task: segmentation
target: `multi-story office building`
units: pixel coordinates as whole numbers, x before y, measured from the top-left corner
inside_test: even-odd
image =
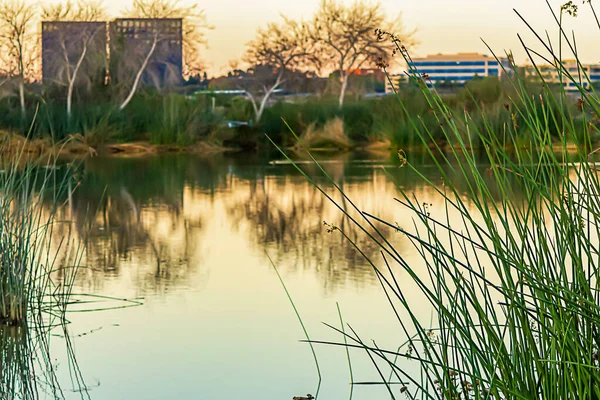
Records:
[[[537,72],[533,65],[529,62],[523,68],[526,77],[537,79],[543,78],[544,81],[549,84],[558,84],[562,83],[566,91],[579,91],[578,86],[588,89],[590,85],[600,82],[600,64],[578,64],[576,60],[562,60],[562,66],[545,64],[537,66]]]
[[[75,84],[104,84],[107,68],[107,35],[106,22],[83,22],[43,21],[42,26],[42,79],[45,84],[67,85],[72,78],[76,67],[81,57],[83,56],[75,80]]]
[[[150,54],[149,62],[144,70],[142,80],[145,84],[160,88],[167,86],[174,86],[180,84],[182,80],[183,57],[182,42],[182,18],[174,18],[149,19],[143,18],[123,18],[112,21],[110,25],[110,56],[111,78],[115,84],[130,77],[132,72],[139,69],[146,57]]]
[[[407,67],[408,75],[417,75],[423,78],[427,85],[432,86],[448,83],[456,85],[461,85],[478,77],[501,77],[503,73],[511,69],[508,58],[502,58],[498,59],[476,53],[459,53],[457,54],[445,54],[431,55],[420,58],[413,58]],[[392,82],[396,85],[396,80],[407,76],[407,74],[393,76]],[[389,81],[386,86],[386,92],[392,91]]]

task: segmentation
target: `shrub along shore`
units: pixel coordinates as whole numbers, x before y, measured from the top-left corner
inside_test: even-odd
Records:
[[[0,99],[0,126],[4,143],[30,131],[28,138],[38,147],[46,148],[66,140],[70,145],[60,147],[64,153],[83,154],[100,150],[110,154],[143,154],[182,150],[203,153],[236,149],[251,150],[269,148],[267,136],[279,145],[291,148],[303,148],[340,151],[358,148],[394,149],[420,147],[456,147],[456,143],[449,143],[440,126],[438,112],[431,107],[417,84],[407,82],[397,89],[399,94],[372,98],[351,97],[340,109],[336,98],[324,96],[274,102],[264,113],[259,121],[253,121],[254,115],[251,103],[245,98],[220,95],[213,96],[204,94],[185,96],[180,94],[140,93],[124,111],[104,100],[75,105],[71,118],[67,118],[61,99],[32,98],[27,104],[38,104],[22,117],[16,99]],[[525,102],[533,101],[539,108],[556,107],[555,103],[547,100],[548,96],[556,96],[560,88],[546,88],[539,82],[522,80],[531,99],[520,99],[510,83],[494,78],[485,78],[469,82],[463,87],[446,87],[438,90],[447,107],[466,116],[462,125],[456,127],[469,148],[481,148],[481,138],[471,133],[476,129],[492,132],[499,143],[528,147],[532,141],[531,127],[522,121],[526,111]],[[560,111],[573,115],[575,129],[559,125],[551,127],[549,134],[557,143],[565,134],[568,140],[584,143],[594,142],[598,138],[600,117],[587,114],[576,94],[567,98]],[[228,126],[230,121],[243,122],[234,127]],[[427,132],[426,140],[417,132],[422,130]],[[406,115],[418,116],[418,120],[409,120]],[[508,131],[513,137],[506,137]]]

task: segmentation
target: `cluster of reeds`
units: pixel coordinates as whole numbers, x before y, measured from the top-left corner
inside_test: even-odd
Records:
[[[398,210],[413,219],[400,225],[359,209],[338,187],[343,198],[354,207],[351,213],[328,196],[381,250],[381,257],[365,257],[380,281],[406,342],[397,349],[384,349],[364,339],[350,326],[335,328],[345,339],[337,343],[323,342],[367,352],[392,398],[499,399],[600,399],[600,280],[600,180],[594,159],[594,138],[600,118],[600,100],[594,91],[585,91],[583,82],[590,80],[581,64],[577,72],[569,71],[562,65],[562,49],[569,49],[577,59],[575,40],[563,30],[562,21],[570,9],[564,8],[554,13],[562,43],[557,47],[537,36],[548,54],[536,53],[524,44],[530,59],[544,59],[559,70],[564,80],[575,83],[580,90],[575,97],[565,90],[552,91],[535,65],[540,80],[546,89],[540,96],[532,96],[518,71],[507,76],[515,94],[506,105],[512,120],[501,127],[491,125],[480,108],[460,113],[448,106],[435,90],[428,87],[425,76],[412,76],[420,84],[430,109],[450,147],[440,148],[432,138],[433,132],[402,104],[409,120],[427,148],[430,160],[437,166],[440,180],[430,181],[411,162],[411,153],[399,152],[400,167],[413,169],[434,194],[424,198],[398,188]],[[383,226],[399,230],[419,256],[418,262],[396,249],[381,230]],[[480,157],[470,144],[474,140],[480,141],[487,163],[479,164]],[[531,135],[525,147],[518,134],[519,126],[526,126]],[[400,53],[410,61],[400,42],[396,42]],[[352,239],[337,227],[331,232]],[[551,133],[561,132],[557,141]],[[472,124],[474,116],[481,122]],[[495,177],[491,183],[486,174]]]
[[[3,157],[0,175],[0,324],[21,325],[26,323],[31,311],[47,311],[51,313],[64,313],[81,253],[80,242],[67,237],[57,239],[52,237],[54,227],[60,223],[68,223],[56,220],[56,211],[62,204],[67,202],[75,185],[71,180],[72,176],[67,165],[58,166],[56,157],[49,155],[33,160],[23,150]]]

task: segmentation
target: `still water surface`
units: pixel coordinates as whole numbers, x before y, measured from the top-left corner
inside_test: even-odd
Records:
[[[130,299],[140,299],[142,306],[88,313],[69,314],[76,356],[91,399],[285,399],[316,392],[317,376],[312,355],[293,310],[266,254],[273,259],[313,339],[339,341],[343,339],[321,322],[339,325],[336,301],[345,319],[365,340],[376,339],[379,346],[395,350],[405,339],[371,268],[339,232],[328,233],[324,221],[340,227],[361,245],[366,254],[379,262],[378,251],[321,193],[290,165],[268,162],[272,159],[240,154],[203,158],[177,155],[137,159],[88,159],[81,168],[80,183],[66,212],[81,232],[90,232],[82,268],[75,284],[75,292]],[[435,203],[433,192],[408,168],[400,168],[393,157],[354,154],[329,157],[322,166],[360,208],[404,227],[411,224],[411,216],[394,199],[401,189],[415,194],[419,200]],[[348,399],[350,389],[346,353],[341,347],[316,346],[323,379],[319,395],[323,399]],[[351,352],[355,381],[381,380],[369,360],[360,352]],[[391,228],[382,231],[408,261],[418,266],[420,259],[406,238]],[[68,398],[81,398],[81,393],[67,391],[72,388],[58,338],[53,353]],[[355,387],[353,399],[389,399],[384,388],[371,386]],[[321,182],[328,193],[335,193],[313,164],[305,163],[302,168]],[[420,170],[435,182],[439,177],[432,166],[423,165]],[[399,270],[397,277],[411,291],[407,276]],[[332,194],[342,207],[351,207],[337,194]],[[389,178],[382,166],[397,180],[398,188]],[[100,307],[123,304],[108,301]],[[424,319],[430,315],[430,309],[423,308]]]

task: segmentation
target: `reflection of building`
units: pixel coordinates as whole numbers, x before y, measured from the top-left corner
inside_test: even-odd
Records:
[[[542,78],[547,84],[560,84],[561,82],[567,91],[578,91],[578,85],[584,88],[589,88],[590,83],[593,84],[600,81],[600,64],[584,64],[578,65],[577,60],[562,60],[562,67],[548,64],[537,65],[538,71],[535,68],[529,61],[523,68],[526,77],[537,79]]]
[[[67,84],[79,60],[83,56],[77,76],[76,84],[104,84],[106,72],[107,46],[106,22],[70,22],[44,21],[42,25],[42,76],[45,83]]]
[[[111,80],[118,81],[125,75],[130,76],[132,71],[137,71],[150,52],[152,53],[142,78],[143,83],[160,88],[166,86],[172,86],[181,83],[183,62],[182,57],[182,18],[147,19],[135,18],[127,19],[117,19],[110,23],[111,41],[110,45],[111,63]]]
[[[461,85],[478,77],[501,77],[507,71],[511,70],[508,58],[496,58],[476,53],[459,53],[457,54],[446,54],[430,55],[426,57],[412,59],[408,69],[411,74],[417,74],[424,78],[429,86],[436,86],[445,83],[457,84]],[[389,83],[386,84],[386,92],[391,92],[391,87]],[[398,79],[398,74],[395,79]]]

